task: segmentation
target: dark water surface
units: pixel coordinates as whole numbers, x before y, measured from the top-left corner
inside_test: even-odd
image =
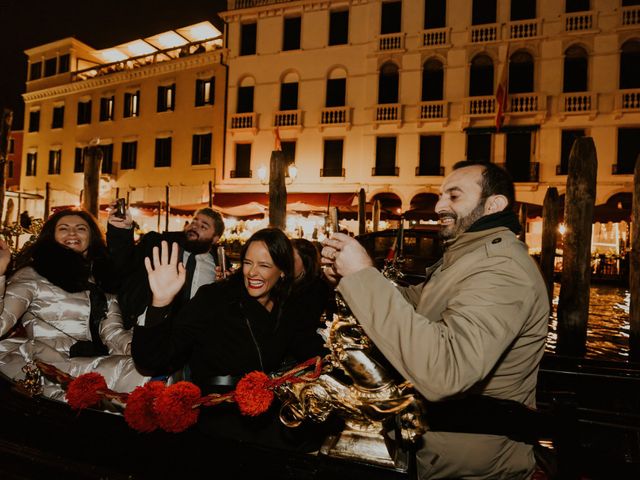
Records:
[[[587,328],[587,350],[586,357],[601,360],[627,361],[629,357],[629,335],[630,331],[629,318],[630,294],[628,288],[606,285],[592,285],[590,291],[590,313]],[[560,286],[557,282],[554,286],[553,311],[553,317],[550,323],[546,349],[549,352],[555,352],[557,337],[557,310]]]

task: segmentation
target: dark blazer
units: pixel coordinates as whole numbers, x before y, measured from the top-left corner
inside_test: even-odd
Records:
[[[153,231],[144,235],[136,245],[133,236],[133,229],[123,229],[115,227],[109,224],[107,228],[107,244],[113,263],[114,270],[120,278],[120,285],[118,291],[118,301],[122,312],[125,328],[130,328],[136,323],[138,316],[142,314],[151,301],[152,296],[144,263],[144,258],[152,256],[153,247],[160,246],[161,241],[166,240],[170,246],[172,242],[177,242],[181,252],[186,238],[183,232],[165,232],[161,234]],[[183,303],[182,295],[178,294],[172,303],[172,308],[179,309]]]

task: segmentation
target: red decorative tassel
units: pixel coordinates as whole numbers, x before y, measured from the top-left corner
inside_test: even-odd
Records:
[[[272,385],[271,379],[263,372],[257,371],[253,371],[244,376],[238,383],[235,390],[235,400],[240,410],[243,415],[256,416],[263,413],[268,410],[274,398],[274,394],[271,389]]]
[[[181,381],[168,387],[162,391],[155,401],[154,406],[157,422],[159,427],[166,431],[177,433],[185,430],[197,422],[199,413],[199,409],[193,406],[200,400],[201,390],[195,385],[188,382]]]
[[[137,387],[129,394],[124,412],[124,416],[127,423],[130,427],[140,432],[152,432],[158,428],[158,422],[154,408],[154,403],[156,399],[165,389],[165,383],[158,381],[150,381],[144,385]]]
[[[68,384],[66,395],[67,403],[74,409],[78,410],[90,407],[98,404],[102,397],[100,390],[105,391],[109,389],[103,376],[99,373],[91,372],[79,376]]]

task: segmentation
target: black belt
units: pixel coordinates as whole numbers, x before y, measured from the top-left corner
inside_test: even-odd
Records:
[[[228,386],[233,387],[237,384],[241,377],[237,376],[227,375],[221,376],[214,376],[209,378],[206,383],[212,386]]]

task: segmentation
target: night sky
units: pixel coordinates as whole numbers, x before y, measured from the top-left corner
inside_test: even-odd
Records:
[[[110,47],[139,38],[148,37],[164,31],[185,26],[205,20],[211,21],[222,31],[220,22],[215,13],[226,9],[226,0],[104,0],[97,2],[90,0],[48,0],[0,0],[0,106],[14,109],[14,130],[21,129],[23,124],[23,104],[21,96],[25,89],[27,58],[23,51],[34,47],[68,37],[73,37],[96,49]]]

